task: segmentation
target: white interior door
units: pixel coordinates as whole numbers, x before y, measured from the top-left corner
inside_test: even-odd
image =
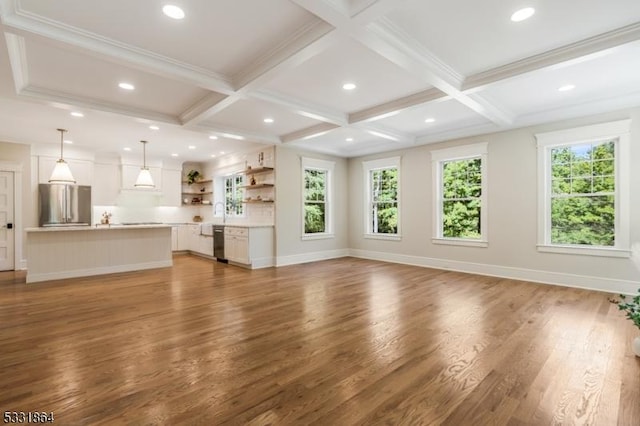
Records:
[[[15,242],[14,215],[14,173],[10,172],[0,171],[0,271],[10,270],[14,270],[14,246]]]

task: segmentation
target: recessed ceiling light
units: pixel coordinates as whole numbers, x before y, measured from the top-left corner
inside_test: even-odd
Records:
[[[226,153],[224,151],[220,151],[220,154],[223,155]]]
[[[348,142],[352,142],[354,139],[351,137],[344,139]]]
[[[74,111],[75,112],[71,112],[70,114],[75,117],[84,117],[84,114],[80,112]]]
[[[212,154],[211,157],[214,158],[217,156],[214,154]]]
[[[122,82],[118,84],[119,87],[125,90],[127,90],[131,91],[135,89],[135,86],[132,84],[124,82]]]
[[[218,138],[218,137],[214,135],[211,135],[210,134],[209,139],[213,140],[217,140]]]
[[[197,149],[195,148],[197,147],[193,145],[189,145],[188,148],[188,149],[193,150]]]
[[[131,151],[131,148],[130,147],[126,147],[122,149],[125,151]]]
[[[262,121],[264,121],[264,123],[270,124],[274,122],[274,119],[272,118],[266,118]]]
[[[151,125],[150,124],[149,129],[154,130],[159,130],[159,127],[155,125]]]
[[[178,154],[176,153],[172,153],[171,156],[174,157],[178,157]]]
[[[67,144],[73,144],[73,141],[69,140],[64,140],[64,143]]]
[[[186,16],[185,15],[184,11],[179,7],[174,5],[165,5],[162,9],[164,14],[169,17],[175,19],[182,19]]]
[[[426,120],[425,118],[425,123],[431,123],[435,122],[435,119],[433,118],[427,118]]]
[[[575,85],[571,84],[567,84],[558,88],[558,91],[562,92],[569,91],[575,89]]]
[[[342,87],[343,87],[344,90],[353,90],[357,87],[356,84],[352,83],[348,82],[350,83],[344,83]]]
[[[511,16],[511,20],[514,22],[520,22],[525,20],[529,18],[534,15],[535,11],[535,9],[531,7],[527,7],[514,12]]]

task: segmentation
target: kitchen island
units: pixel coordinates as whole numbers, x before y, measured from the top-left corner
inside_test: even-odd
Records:
[[[27,283],[68,278],[123,272],[172,266],[171,233],[171,225],[107,226],[78,226],[26,228],[27,260]]]

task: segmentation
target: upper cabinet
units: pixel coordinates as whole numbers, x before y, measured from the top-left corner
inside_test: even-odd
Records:
[[[141,165],[136,165],[122,164],[121,168],[122,174],[122,189],[129,190],[143,190],[136,187],[134,187],[141,169]],[[148,191],[162,191],[162,167],[148,166],[155,188],[145,189]]]
[[[66,161],[76,182],[77,185],[93,185],[94,179],[93,173],[94,173],[93,161],[67,158]],[[55,165],[59,158],[55,157],[43,156],[38,156],[38,183],[48,183],[50,177]]]

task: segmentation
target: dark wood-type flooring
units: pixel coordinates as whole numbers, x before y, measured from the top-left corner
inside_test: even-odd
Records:
[[[640,359],[631,354],[630,343],[637,330],[602,293],[351,258],[251,271],[190,256],[176,256],[173,268],[25,285],[23,272],[0,272],[0,411],[53,411],[58,425],[160,424],[165,425],[271,424],[320,425],[384,424],[399,425],[545,425],[549,424],[640,425]]]

